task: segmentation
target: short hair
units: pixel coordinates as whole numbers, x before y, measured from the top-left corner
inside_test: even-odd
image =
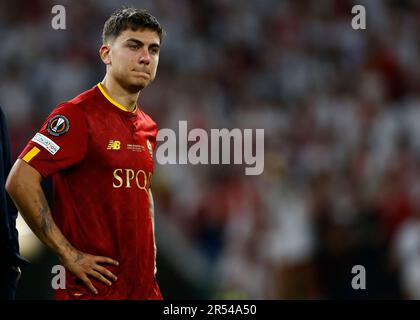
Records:
[[[122,32],[128,29],[135,31],[141,29],[146,29],[157,32],[161,43],[162,41],[162,37],[165,33],[163,29],[157,19],[145,10],[133,8],[132,7],[119,9],[112,13],[105,23],[103,28],[102,37],[103,43],[105,43],[112,38],[114,39],[118,37]]]

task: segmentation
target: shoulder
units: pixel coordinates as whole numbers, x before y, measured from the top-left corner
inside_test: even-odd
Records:
[[[75,104],[70,101],[67,101],[60,104],[54,108],[48,118],[49,121],[53,118],[61,118],[68,121],[70,119],[84,120],[85,118],[85,111],[83,107],[81,105]]]
[[[151,116],[150,116],[141,109],[139,109],[139,116],[145,124],[147,128],[153,129],[157,130],[157,123],[153,120]]]
[[[96,85],[88,90],[81,93],[72,99],[68,101],[70,103],[81,106],[85,106],[90,104],[91,102],[95,101],[99,93],[99,90]]]
[[[83,119],[86,115],[86,109],[95,102],[97,95],[97,90],[96,86],[81,93],[75,97],[70,100],[61,103],[54,108],[51,115],[55,115],[62,114],[66,116],[83,117]]]

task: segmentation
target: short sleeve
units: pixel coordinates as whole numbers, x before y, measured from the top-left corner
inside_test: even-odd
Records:
[[[81,107],[72,103],[66,102],[53,110],[44,123],[42,127],[28,143],[20,155],[19,158],[26,162],[38,171],[44,178],[74,165],[80,162],[84,159],[87,149],[88,137],[87,123],[85,114]]]
[[[156,148],[156,142],[158,131],[158,127],[155,121],[148,115],[142,111],[141,112],[141,121],[144,123],[143,128],[144,132],[145,130],[145,135],[147,140],[148,148],[150,142],[151,151],[154,151]]]

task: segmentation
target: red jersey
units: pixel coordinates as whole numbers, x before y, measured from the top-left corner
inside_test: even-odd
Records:
[[[66,271],[66,290],[56,290],[55,299],[163,299],[155,278],[155,246],[153,221],[149,209],[149,191],[153,169],[153,153],[156,143],[157,127],[155,122],[138,107],[132,112],[127,111],[108,96],[99,83],[97,86],[58,106],[47,119],[41,129],[28,144],[19,157],[33,167],[44,177],[52,176],[53,184],[52,216],[64,235],[74,247],[86,253],[113,258],[119,262],[119,266],[103,265],[119,278],[110,287],[90,276],[92,282],[99,292],[94,296],[87,287],[73,275]]]

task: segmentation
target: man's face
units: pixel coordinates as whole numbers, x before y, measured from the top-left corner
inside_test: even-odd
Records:
[[[154,31],[146,29],[134,31],[127,29],[121,33],[118,37],[112,40],[107,44],[103,45],[100,50],[101,58],[107,66],[107,73],[112,77],[124,88],[134,93],[143,89],[155,78],[159,59],[160,40],[158,34]]]

